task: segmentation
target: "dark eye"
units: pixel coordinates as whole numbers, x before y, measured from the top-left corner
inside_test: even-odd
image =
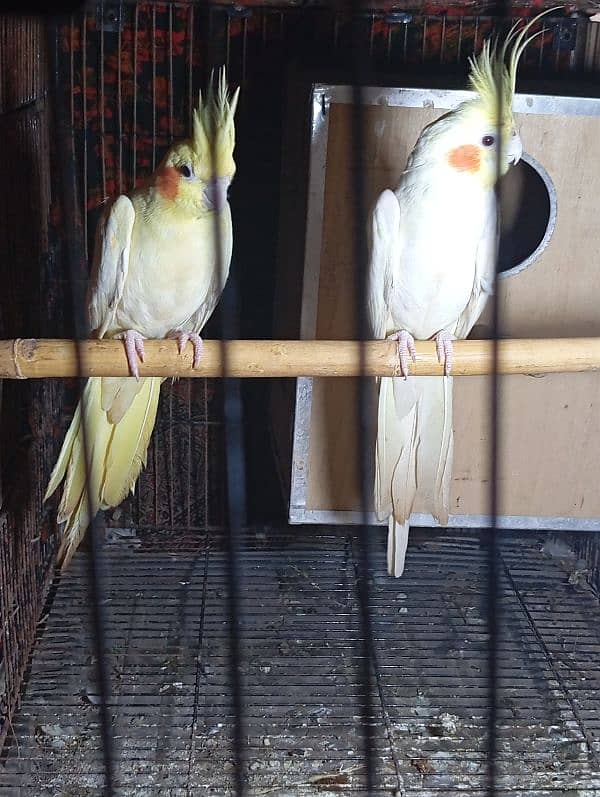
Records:
[[[191,166],[189,165],[185,164],[180,167],[180,170],[183,177],[188,179],[192,177],[193,175],[193,170]]]
[[[493,145],[495,141],[495,137],[492,135],[485,135],[482,139],[482,145],[488,147]]]

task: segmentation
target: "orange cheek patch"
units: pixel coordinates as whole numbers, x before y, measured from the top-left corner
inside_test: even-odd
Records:
[[[459,171],[476,172],[480,169],[481,161],[480,149],[475,145],[462,145],[451,150],[448,156],[448,161],[451,166]]]
[[[174,167],[162,167],[157,173],[157,178],[156,183],[157,189],[161,196],[169,200],[174,200],[178,194],[179,186],[179,171]]]

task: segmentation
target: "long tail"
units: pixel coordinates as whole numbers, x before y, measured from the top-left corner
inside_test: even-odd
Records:
[[[44,500],[53,494],[64,479],[63,491],[56,521],[65,524],[58,559],[63,567],[67,565],[98,510],[116,506],[134,489],[138,475],[146,463],[148,445],[155,421],[162,378],[131,379],[112,379],[92,377],[88,381],[66,436],[56,464],[52,472]],[[89,473],[86,467],[82,422],[86,422],[86,442],[88,447]]]
[[[388,572],[396,578],[403,574],[409,531],[409,519],[416,499],[443,525],[447,524],[453,450],[452,409],[452,379],[445,377],[419,377],[405,380],[398,378],[382,378],[380,383],[376,453],[375,510],[379,520],[388,519]]]

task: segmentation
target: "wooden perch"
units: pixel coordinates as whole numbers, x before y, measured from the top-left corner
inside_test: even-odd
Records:
[[[148,340],[145,345],[146,357],[140,368],[141,376],[218,377],[223,375],[223,354],[225,349],[227,375],[238,377],[357,376],[361,373],[360,344],[352,341],[232,341],[225,344],[219,341],[205,341],[200,368],[192,370],[192,345],[188,345],[183,355],[179,355],[175,340]],[[536,374],[600,370],[600,338],[550,339],[501,340],[499,344],[498,372],[505,374]],[[74,377],[80,374],[76,343],[69,340],[35,339],[0,340],[0,378],[27,378]],[[128,371],[123,342],[111,340],[91,340],[80,343],[82,376],[128,376]],[[453,376],[489,375],[493,368],[493,345],[490,340],[456,341],[454,349]],[[364,345],[364,374],[370,376],[398,375],[398,363],[395,343],[386,341],[370,341]],[[416,342],[417,362],[411,365],[412,375],[438,375],[443,372],[437,361],[434,342]]]

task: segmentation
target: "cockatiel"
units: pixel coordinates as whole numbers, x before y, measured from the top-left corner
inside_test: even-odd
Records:
[[[189,340],[194,347],[194,367],[200,362],[202,343],[200,333],[217,304],[227,278],[232,252],[232,220],[226,193],[236,171],[233,155],[235,140],[234,116],[240,90],[229,95],[224,68],[218,77],[216,89],[212,78],[207,96],[194,112],[192,137],[173,145],[145,186],[117,198],[98,227],[89,300],[90,322],[97,338],[123,338],[132,378],[89,378],[83,392],[84,414],[79,403],[48,485],[45,501],[65,479],[57,520],[65,524],[58,561],[66,565],[77,548],[92,518],[98,510],[116,506],[134,489],[138,475],[146,463],[147,449],[155,421],[162,378],[139,378],[138,359],[144,360],[144,338],[175,337],[181,353]],[[86,419],[89,477],[87,484],[82,428],[83,415]],[[216,230],[221,242],[217,247]]]
[[[396,339],[403,378],[381,378],[379,386],[374,496],[378,519],[388,521],[388,571],[396,577],[403,573],[411,510],[417,495],[441,525],[447,525],[453,449],[452,408],[452,339],[466,337],[481,314],[494,286],[496,238],[495,182],[499,163],[502,175],[522,157],[522,146],[511,110],[520,55],[533,37],[526,33],[541,14],[520,29],[518,23],[510,31],[500,49],[486,41],[478,58],[470,60],[470,83],[477,95],[422,130],[395,191],[385,190],[376,201],[369,223],[368,313],[372,337]],[[445,376],[406,379],[410,359],[415,360],[414,339],[436,339],[438,359],[445,364]],[[501,94],[498,98],[498,70],[501,76]],[[498,158],[498,138],[503,150]]]

